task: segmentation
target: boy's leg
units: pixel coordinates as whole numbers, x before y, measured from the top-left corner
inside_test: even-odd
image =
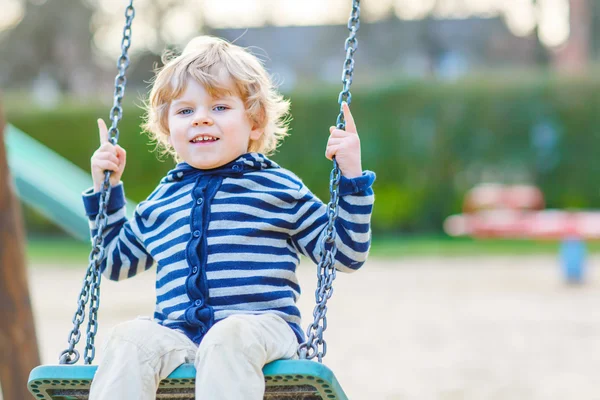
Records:
[[[202,341],[198,350],[195,363],[197,371],[196,386],[196,399],[201,400],[207,399],[214,400],[262,400],[264,396],[265,386],[262,369],[265,364],[278,359],[295,358],[298,345],[297,339],[293,331],[283,319],[274,314],[264,314],[262,315],[233,315],[215,324],[208,332]]]
[[[90,400],[154,400],[160,380],[166,377],[182,363],[193,360],[198,347],[182,333],[162,326],[152,320],[139,318],[116,326],[111,333],[103,350],[103,358],[94,377],[90,392]]]

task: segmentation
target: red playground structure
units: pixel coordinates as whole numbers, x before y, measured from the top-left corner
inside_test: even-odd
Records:
[[[444,230],[451,236],[467,236],[479,238],[495,238],[557,240],[561,240],[560,253],[561,264],[565,278],[570,283],[583,283],[586,252],[585,240],[600,239],[600,211],[569,211],[544,209],[545,204],[542,192],[534,186],[520,185],[509,186],[497,184],[482,184],[470,190],[465,197],[462,214],[449,216],[444,223]]]

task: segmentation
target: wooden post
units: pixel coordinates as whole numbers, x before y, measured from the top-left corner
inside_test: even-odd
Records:
[[[4,140],[4,131],[5,123],[0,104],[0,355],[0,382],[4,399],[8,400],[17,399],[29,399],[32,395],[28,392],[27,385],[28,377],[32,368],[40,364],[40,360],[28,287],[25,257],[24,232],[19,204],[14,194],[12,182],[9,171]]]

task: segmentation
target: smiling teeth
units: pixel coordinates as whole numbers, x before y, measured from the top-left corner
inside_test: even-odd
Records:
[[[201,136],[192,140],[193,143],[201,142],[206,141],[214,141],[218,140],[218,139],[208,136]]]

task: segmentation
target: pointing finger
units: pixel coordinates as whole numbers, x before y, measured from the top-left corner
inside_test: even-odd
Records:
[[[98,119],[97,122],[98,125],[100,142],[101,144],[108,143],[109,139],[109,137],[108,130],[106,124],[103,120],[104,119]]]
[[[345,102],[342,103],[342,108],[346,125],[345,128],[346,132],[349,132],[357,134],[357,129],[352,115],[349,108],[348,104]]]

